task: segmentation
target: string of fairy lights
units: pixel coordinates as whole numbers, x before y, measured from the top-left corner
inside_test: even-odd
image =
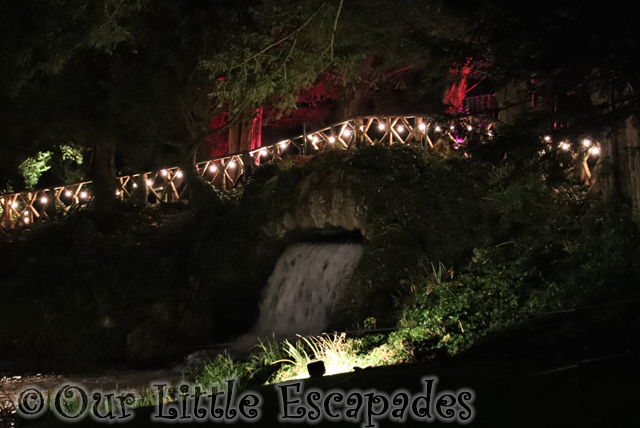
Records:
[[[379,141],[392,143],[408,143],[415,142],[431,150],[435,150],[449,146],[469,157],[467,149],[471,141],[483,144],[494,138],[494,122],[471,117],[464,117],[456,119],[439,119],[412,116],[408,117],[372,117],[344,122],[308,134],[253,149],[247,153],[255,165],[283,157],[291,144],[297,148],[295,154],[306,153],[307,148],[312,152],[319,152],[333,147],[345,149],[352,146],[356,140],[372,143]],[[57,201],[68,207],[75,205],[81,205],[91,201],[93,197],[89,189],[81,189],[87,182],[65,187],[3,196],[2,206],[11,208],[15,216],[24,224],[30,224],[34,215],[38,216],[52,203]],[[120,188],[115,191],[116,196],[121,199],[132,195],[141,185],[149,189],[161,189],[170,184],[177,186],[182,185],[184,173],[181,169],[176,167],[159,170],[159,172],[120,177]],[[544,148],[540,151],[541,155],[556,150],[580,159],[590,178],[587,161],[600,156],[600,144],[589,137],[582,137],[578,140],[564,139],[557,141],[550,135],[540,136]],[[243,173],[244,167],[241,153],[230,156],[199,163],[198,170],[204,178],[208,171],[208,178],[212,184],[219,173],[231,173],[234,177]],[[57,196],[53,198],[46,193]],[[34,206],[39,201],[39,207]]]
[[[580,153],[587,154],[594,157],[599,156],[601,151],[600,146],[597,142],[595,142],[590,138],[582,138],[579,145],[574,143],[568,140],[564,140],[558,143],[557,148],[565,152],[576,153]],[[549,145],[553,146],[553,138],[549,135],[547,135],[542,138]],[[579,149],[574,148],[577,146]]]

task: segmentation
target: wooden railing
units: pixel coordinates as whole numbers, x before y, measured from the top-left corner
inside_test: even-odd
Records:
[[[433,148],[436,144],[445,142],[455,148],[463,147],[469,136],[475,134],[491,137],[491,124],[472,117],[465,117],[457,119],[437,119],[429,116],[405,115],[401,116],[367,116],[354,118],[310,133],[282,141],[250,151],[211,159],[197,164],[196,168],[199,175],[218,189],[227,190],[234,188],[243,174],[261,164],[279,161],[285,156],[318,153],[332,148],[345,149],[355,146],[357,142],[372,144],[379,142],[389,144],[422,144],[427,148]],[[92,201],[92,182],[87,181],[70,185],[2,195],[0,199],[0,226],[6,229],[63,218],[71,212],[89,205]],[[179,167],[169,167],[162,170],[118,177],[116,195],[122,201],[140,204],[177,201],[189,198],[189,190]]]
[[[477,116],[483,116],[498,120],[499,118],[499,111],[497,102],[494,94],[485,95],[472,97],[467,97],[463,99],[463,106],[462,111],[466,114]]]

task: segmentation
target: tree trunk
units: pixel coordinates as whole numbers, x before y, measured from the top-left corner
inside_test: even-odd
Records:
[[[229,130],[229,154],[236,154],[241,152],[248,151],[252,149],[251,145],[252,141],[251,140],[253,124],[252,110],[246,110],[244,114],[245,119],[231,126]]]
[[[240,150],[240,145],[242,130],[242,123],[235,123],[229,128],[228,139],[228,154],[237,154]]]
[[[604,141],[601,151],[601,161],[603,166],[600,170],[600,179],[602,186],[603,193],[609,197],[620,198],[624,198],[625,191],[623,185],[620,151],[620,142],[618,136],[612,136]]]
[[[640,223],[640,124],[637,116],[634,115],[626,119],[622,128],[613,135],[611,139],[611,144],[613,149],[617,149],[617,162],[611,158],[610,181],[611,190],[629,201],[636,222]]]
[[[196,164],[197,151],[199,147],[195,142],[184,146],[181,152],[181,159],[180,164],[183,174],[183,178],[190,191],[191,197],[196,197],[199,189],[201,185],[202,179],[197,171]]]
[[[640,223],[640,118],[636,115],[631,115],[625,119],[618,129],[613,129],[605,140],[601,152],[601,166],[600,171],[603,193],[607,196],[628,201],[631,207],[636,223]],[[618,99],[628,96],[628,87],[620,90],[613,87],[609,87],[592,93],[591,98],[595,106],[609,106],[610,112],[614,111]]]
[[[116,144],[114,140],[110,139],[101,138],[95,143],[91,166],[93,181],[94,204],[97,210],[107,210],[113,207],[117,199],[116,194],[116,183],[115,160]]]
[[[196,140],[187,145],[183,146],[181,154],[181,166],[184,180],[188,188],[188,193],[190,201],[196,206],[201,205],[208,205],[209,208],[221,206],[219,196],[215,192],[212,185],[200,176],[196,167],[196,162],[197,152],[201,145]]]
[[[607,196],[627,201],[630,205],[636,223],[640,224],[640,118],[636,113],[627,117],[618,129],[613,129],[605,140],[601,152],[601,166],[600,171],[603,193]],[[615,113],[615,107],[619,100],[629,96],[629,87],[625,85],[622,89],[612,86],[592,93],[591,100],[595,106],[609,106],[609,113]]]
[[[243,152],[251,150],[251,139],[252,125],[253,119],[252,118],[248,119],[245,119],[242,123],[239,145],[239,152]]]
[[[339,121],[346,120],[359,115],[365,115],[367,112],[367,97],[370,86],[371,72],[374,60],[374,55],[368,55],[366,59],[361,66],[360,81],[355,84],[344,91],[343,96],[339,99],[340,107],[340,113],[342,116],[338,118]]]
[[[370,86],[365,82],[361,82],[356,84],[353,89],[347,92],[348,94],[345,104],[342,110],[342,116],[339,120],[346,120],[366,113],[366,104],[367,99],[366,96]]]
[[[510,82],[496,92],[496,99],[498,103],[498,108],[500,112],[500,120],[505,123],[512,123],[526,110],[529,93],[525,80],[520,82]]]
[[[625,125],[625,136],[627,141],[628,153],[628,159],[630,175],[630,191],[632,206],[632,208],[636,221],[640,222],[640,122],[637,116],[634,115],[626,120]]]
[[[443,100],[443,102],[447,107],[447,112],[450,114],[456,114],[461,112],[468,85],[468,80],[471,73],[471,58],[464,65],[456,67],[457,66],[452,67],[450,71],[450,86],[445,93]]]

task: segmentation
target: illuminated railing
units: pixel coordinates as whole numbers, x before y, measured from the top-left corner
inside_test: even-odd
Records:
[[[437,119],[427,116],[406,115],[402,116],[369,116],[357,117],[307,134],[306,138],[302,135],[250,151],[211,159],[196,164],[198,175],[220,190],[228,190],[235,187],[242,175],[261,164],[279,161],[285,156],[318,153],[332,148],[345,149],[355,146],[357,142],[372,144],[377,141],[388,144],[421,144],[428,148],[433,148],[439,144],[448,144],[455,149],[465,145],[468,137],[475,134],[490,137],[492,124],[472,117],[453,119]],[[2,195],[0,199],[0,226],[6,229],[47,221],[60,219],[74,211],[88,206],[93,200],[93,182],[83,182],[70,185]],[[173,202],[189,198],[190,193],[182,172],[178,166],[155,171],[118,177],[116,195],[121,201],[142,205],[161,202]]]

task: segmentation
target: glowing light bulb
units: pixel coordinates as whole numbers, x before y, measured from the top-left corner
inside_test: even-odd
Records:
[[[473,129],[473,127],[469,125],[468,127],[467,125],[467,130],[470,131],[474,130]]]
[[[161,170],[161,175],[165,177],[168,175],[168,171],[166,170]]]
[[[560,147],[561,147],[562,150],[567,151],[569,150],[571,146],[570,145],[569,143],[565,142],[566,143],[562,143]]]
[[[137,183],[134,182],[132,186],[133,188],[137,188],[138,187]]]
[[[588,147],[590,147],[591,143],[592,142],[588,139],[584,139],[582,142],[583,146]]]
[[[312,139],[313,141],[314,136],[311,134],[310,133],[307,137],[307,139],[311,141]]]
[[[120,196],[120,193],[122,193],[118,190],[115,192],[116,196]]]
[[[488,131],[487,134],[489,137],[492,137],[493,135],[492,131]]]
[[[82,199],[88,198],[87,197],[87,193],[83,191],[79,193],[79,197]]]
[[[182,178],[183,174],[182,171],[177,171],[176,173],[176,177],[178,178]]]
[[[152,180],[148,180],[147,179],[146,184],[148,187],[152,187],[154,183],[153,182]]]
[[[329,142],[330,143],[334,143],[336,139],[334,138],[336,137],[331,136],[331,138],[330,136],[328,140]]]
[[[313,143],[317,143],[319,140],[320,139],[316,136],[314,136],[312,141]]]
[[[18,203],[17,202],[13,202],[11,205],[11,206],[13,209],[17,209],[18,205]]]
[[[426,129],[426,124],[422,123],[421,122],[418,126],[418,127],[421,131],[425,131]]]
[[[29,224],[30,221],[28,217],[24,217],[26,218],[23,218],[23,222],[26,224]]]
[[[48,202],[48,198],[46,197],[42,197],[40,200],[40,201],[42,204],[46,204]]]
[[[452,124],[450,127],[450,130],[454,130],[455,128],[454,124],[453,126]]]
[[[65,195],[66,197],[70,197],[72,196],[72,192],[68,190],[65,191]]]
[[[345,137],[349,137],[351,135],[351,131],[349,129],[345,129],[342,133],[343,136]]]
[[[280,147],[283,149],[285,149],[287,145],[287,142],[285,141],[283,141],[279,143]]]
[[[544,141],[549,142],[551,142],[551,137],[547,135],[547,136],[544,137]]]
[[[596,156],[600,154],[600,148],[598,147],[593,147],[589,149],[590,154]]]
[[[436,126],[435,128],[435,132],[441,132],[441,128],[440,126]]]
[[[403,125],[398,125],[396,128],[397,132],[401,133],[404,132],[405,129]]]
[[[236,164],[236,161],[235,160],[231,160],[228,165],[231,169],[235,168]]]
[[[260,152],[261,156],[263,156],[263,157],[268,155],[268,151],[266,149],[262,149]]]
[[[359,129],[362,131],[364,131],[364,126],[360,126]]]
[[[382,123],[381,122],[378,126],[378,129],[382,131],[383,130],[385,129],[385,125]]]
[[[213,173],[217,171],[217,167],[216,166],[212,164],[212,166],[211,164],[209,168],[210,172],[212,172]]]

